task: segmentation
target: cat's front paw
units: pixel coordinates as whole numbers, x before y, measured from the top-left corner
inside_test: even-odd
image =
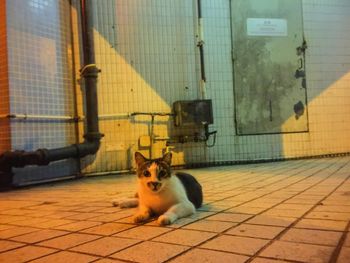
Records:
[[[166,215],[163,215],[159,216],[159,217],[157,221],[159,225],[169,225],[173,222],[172,221],[171,217],[170,217]]]
[[[149,219],[149,215],[140,214],[136,214],[133,218],[133,222],[136,223],[141,223],[147,221]]]

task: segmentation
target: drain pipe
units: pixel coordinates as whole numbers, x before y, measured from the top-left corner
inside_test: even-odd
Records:
[[[205,71],[204,50],[204,42],[203,25],[202,8],[202,4],[201,0],[197,0],[197,4],[198,24],[198,36],[197,34],[198,39],[197,46],[199,49],[200,70],[200,85],[201,99],[205,99],[207,98],[206,89],[206,75]]]
[[[7,187],[12,186],[12,167],[23,167],[27,165],[47,165],[51,162],[71,158],[80,158],[97,152],[100,146],[100,139],[104,136],[99,131],[97,93],[97,81],[99,70],[95,64],[94,47],[93,43],[92,0],[80,0],[81,8],[81,18],[83,42],[83,52],[84,66],[81,71],[81,74],[85,81],[86,123],[86,131],[84,137],[84,142],[60,148],[52,149],[40,149],[31,152],[21,151],[9,151],[5,152],[0,155],[0,186]]]

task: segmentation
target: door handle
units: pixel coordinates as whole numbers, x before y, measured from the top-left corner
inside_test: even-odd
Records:
[[[299,69],[298,67],[299,70],[303,69],[303,58],[299,58]]]

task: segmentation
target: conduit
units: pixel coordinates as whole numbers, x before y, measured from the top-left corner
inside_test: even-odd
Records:
[[[90,154],[94,154],[98,151],[100,144],[100,139],[104,136],[99,131],[97,93],[97,81],[99,70],[95,65],[95,61],[93,37],[93,23],[92,18],[93,14],[92,5],[92,0],[80,0],[81,8],[81,14],[83,59],[84,65],[85,65],[81,71],[81,74],[85,82],[85,98],[86,112],[85,114],[86,130],[83,143],[70,145],[65,147],[53,149],[39,149],[35,151],[28,152],[24,151],[9,151],[5,152],[0,155],[0,186],[5,187],[11,186],[13,177],[12,170],[13,167],[23,167],[27,165],[47,165],[51,162],[71,158],[80,158]]]
[[[205,71],[204,50],[204,42],[203,25],[202,8],[202,4],[201,0],[197,0],[197,4],[198,24],[198,36],[197,34],[198,39],[197,46],[199,49],[200,70],[200,85],[201,99],[206,99],[207,96],[206,91],[206,75]]]

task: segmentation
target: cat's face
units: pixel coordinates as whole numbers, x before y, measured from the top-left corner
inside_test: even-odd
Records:
[[[143,187],[152,193],[157,193],[161,191],[166,185],[171,175],[170,167],[172,154],[170,152],[165,154],[162,158],[156,159],[148,159],[144,157],[141,153],[137,152],[135,154],[135,159],[137,166],[137,173],[139,182],[141,183]]]

